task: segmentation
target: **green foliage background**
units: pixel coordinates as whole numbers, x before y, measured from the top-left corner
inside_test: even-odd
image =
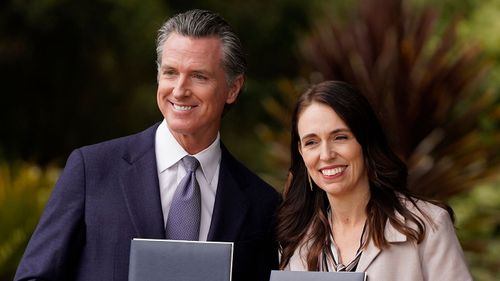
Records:
[[[267,0],[227,1],[207,0],[182,1],[140,0],[9,0],[0,2],[0,191],[0,280],[12,280],[16,266],[66,158],[73,148],[137,132],[162,119],[155,101],[156,87],[155,42],[156,30],[167,17],[177,12],[192,8],[206,8],[219,12],[229,21],[240,35],[248,52],[249,69],[245,91],[223,122],[222,139],[238,158],[280,190],[286,177],[287,149],[266,140],[269,134],[278,133],[283,144],[287,142],[287,130],[277,115],[270,114],[264,102],[271,97],[278,97],[285,103],[293,103],[294,96],[282,96],[297,89],[287,81],[302,81],[311,77],[300,51],[300,45],[315,24],[326,15],[342,18],[349,15],[354,1],[344,0]],[[450,203],[457,213],[457,231],[476,280],[500,280],[500,195],[498,179],[490,179],[485,183],[477,183],[472,190],[450,198]],[[478,41],[485,55],[493,64],[486,84],[480,86],[499,97],[500,78],[500,0],[445,0],[441,1],[413,0],[416,5],[431,6],[442,12],[438,24],[443,26],[460,16],[459,37],[463,41]],[[485,115],[480,126],[492,135],[500,133],[497,123]],[[496,115],[500,118],[500,103],[496,103]]]

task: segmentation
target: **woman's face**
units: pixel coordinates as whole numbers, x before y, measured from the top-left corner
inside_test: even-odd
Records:
[[[369,187],[368,178],[364,163],[362,148],[355,138],[350,129],[334,110],[327,105],[320,103],[314,102],[300,112],[298,120],[299,149],[309,174],[314,182],[330,196],[336,197],[355,192],[365,192]]]

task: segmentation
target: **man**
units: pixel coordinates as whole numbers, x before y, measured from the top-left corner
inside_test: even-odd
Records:
[[[274,215],[279,199],[277,192],[234,159],[220,141],[219,132],[221,119],[226,107],[235,102],[244,82],[245,60],[239,39],[221,17],[208,11],[192,10],[171,18],[160,29],[158,39],[158,82],[157,101],[164,118],[163,122],[135,135],[81,148],[72,152],[19,265],[15,280],[127,280],[130,244],[131,238],[167,238],[165,227],[169,225],[169,216],[177,213],[174,207],[177,186],[188,172],[182,158],[187,155],[194,156],[199,164],[194,173],[201,193],[201,208],[195,236],[200,240],[221,241],[234,241],[233,280],[268,280],[271,268],[277,267],[277,246],[273,239]]]

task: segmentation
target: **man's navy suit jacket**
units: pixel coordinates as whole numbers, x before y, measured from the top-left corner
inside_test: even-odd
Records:
[[[129,251],[132,238],[165,239],[163,214],[161,207],[154,141],[157,125],[137,134],[81,148],[72,152],[47,204],[39,223],[26,249],[16,273],[15,280],[101,280],[105,281],[116,280],[124,281],[128,279]],[[241,164],[222,146],[219,180],[208,239],[210,241],[234,241],[233,281],[249,280],[256,281],[269,280],[270,269],[278,267],[278,251],[273,232],[276,210],[280,200],[277,192]]]

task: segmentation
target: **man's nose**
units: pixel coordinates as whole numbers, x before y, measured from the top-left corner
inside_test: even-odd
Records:
[[[179,98],[189,95],[190,91],[188,85],[186,77],[185,77],[181,75],[176,81],[173,88],[172,93],[174,97]]]

